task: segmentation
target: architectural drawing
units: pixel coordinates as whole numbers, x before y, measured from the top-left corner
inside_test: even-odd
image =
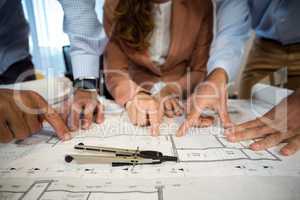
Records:
[[[192,128],[186,137],[178,138],[174,135],[184,118],[166,119],[162,125],[160,137],[151,137],[147,128],[138,128],[132,125],[124,112],[118,114],[106,116],[105,122],[100,125],[94,125],[90,130],[74,132],[72,140],[64,142],[58,140],[51,131],[45,131],[22,141],[15,141],[9,144],[0,144],[0,200],[50,200],[54,199],[77,200],[174,200],[184,199],[189,194],[189,200],[199,200],[199,192],[197,188],[208,187],[202,191],[204,196],[210,194],[207,190],[211,190],[215,194],[217,189],[223,188],[215,188],[215,182],[207,183],[212,180],[208,177],[216,177],[221,180],[220,185],[231,185],[232,177],[289,177],[298,180],[300,176],[300,158],[299,154],[289,158],[285,158],[278,153],[279,147],[264,151],[254,152],[247,147],[254,141],[230,143],[223,136],[222,129],[215,127],[203,129]],[[87,145],[126,148],[133,149],[161,151],[164,155],[178,156],[179,162],[167,162],[160,165],[149,165],[130,167],[126,166],[120,167],[113,167],[109,165],[105,165],[66,163],[64,159],[66,154],[75,153],[74,146],[82,142]],[[195,177],[201,181],[198,185],[193,183],[182,186]],[[173,184],[166,184],[161,180],[174,180]],[[300,185],[292,184],[285,187],[289,189]],[[237,180],[236,188],[240,186],[241,180]],[[240,110],[237,115],[245,115]],[[270,183],[264,186],[269,190]],[[224,195],[225,191],[220,190],[220,194]],[[280,184],[277,189],[283,188]],[[240,199],[244,199],[243,195]]]
[[[163,186],[148,187],[135,185],[123,186],[112,186],[110,182],[106,183],[94,183],[85,185],[77,183],[75,184],[70,182],[62,183],[64,181],[56,180],[36,180],[38,181],[26,182],[18,181],[6,183],[0,181],[0,199],[3,200],[55,200],[59,199],[72,200],[120,200],[118,199],[127,200],[139,199],[148,200],[164,200],[163,195]]]
[[[225,161],[246,160],[251,160],[255,161],[259,160],[280,161],[282,160],[279,157],[267,150],[258,152],[255,152],[249,149],[248,145],[255,141],[251,141],[236,143],[231,143],[226,140],[223,136],[211,135],[205,134],[207,135],[188,136],[184,138],[178,138],[171,136],[171,140],[173,145],[174,153],[179,158],[179,162],[221,162]]]
[[[3,200],[55,200],[59,199],[74,200],[114,200],[122,199],[123,200],[141,199],[148,200],[163,200],[163,186],[158,186],[151,188],[152,187],[143,188],[139,186],[113,187],[108,184],[102,184],[78,185],[69,183],[67,184],[63,184],[58,180],[40,180],[38,181],[33,181],[30,183],[22,183],[22,181],[9,184],[2,182],[0,186],[0,199]]]

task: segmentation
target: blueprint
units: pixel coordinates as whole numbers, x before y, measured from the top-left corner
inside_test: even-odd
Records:
[[[163,186],[148,187],[134,184],[125,186],[113,185],[112,182],[94,182],[92,181],[88,184],[83,184],[79,182],[68,182],[56,180],[46,180],[30,181],[20,180],[18,181],[13,181],[8,184],[4,184],[0,191],[0,199],[4,199],[17,200],[17,199],[30,200],[34,199],[49,200],[65,199],[80,200],[86,199],[91,200],[114,200],[119,199],[121,195],[123,200],[128,200],[134,199],[157,200],[163,200]]]
[[[228,181],[232,176],[253,178],[258,177],[291,177],[298,181],[300,177],[300,154],[290,157],[283,157],[278,152],[280,147],[258,152],[251,151],[248,146],[254,141],[249,141],[231,144],[223,137],[223,129],[217,124],[208,128],[192,128],[186,137],[178,138],[174,135],[185,117],[174,119],[165,119],[161,127],[161,135],[157,137],[151,137],[147,128],[138,128],[130,124],[127,114],[120,109],[118,112],[107,114],[105,122],[100,125],[94,125],[90,130],[73,133],[73,139],[66,142],[59,141],[54,135],[52,131],[46,129],[28,139],[0,145],[0,199],[42,199],[46,200],[59,199],[98,199],[113,200],[117,199],[128,200],[138,199],[151,200],[176,199],[176,192],[181,191],[178,196],[182,195],[191,188],[200,186],[204,183],[192,183],[191,180],[196,179],[204,180],[208,177],[218,177]],[[79,143],[109,147],[113,147],[159,151],[166,155],[178,156],[178,163],[164,163],[160,165],[154,165],[127,167],[113,167],[106,165],[67,163],[63,160],[66,154],[75,153],[74,146]],[[252,119],[264,113],[269,109],[268,105],[259,104],[255,109],[255,113],[250,113],[249,103],[242,101],[236,101],[231,105],[232,119],[238,123]],[[170,184],[161,180],[172,180]],[[89,180],[84,182],[80,180]]]

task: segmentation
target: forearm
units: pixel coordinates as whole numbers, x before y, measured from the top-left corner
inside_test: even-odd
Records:
[[[178,80],[178,82],[177,82],[181,89],[180,95],[183,97],[187,97],[192,94],[194,90],[198,83],[200,83],[204,80],[206,72],[207,71],[188,71],[187,73]]]
[[[217,13],[216,18],[217,24],[215,38],[212,44],[210,52],[210,57],[208,63],[208,74],[219,68],[224,69],[228,76],[230,82],[235,79],[239,70],[244,54],[245,45],[249,38],[251,34],[251,20],[249,12],[248,5],[246,0],[223,0],[221,1],[216,1],[216,9]]]
[[[146,91],[135,83],[130,77],[128,72],[123,70],[113,71],[108,72],[110,71],[105,70],[106,80],[106,85],[109,91],[119,105],[123,106],[129,101],[133,99],[136,94],[142,91]]]

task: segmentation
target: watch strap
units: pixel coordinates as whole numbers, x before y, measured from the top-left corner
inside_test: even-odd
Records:
[[[97,78],[79,78],[74,81],[74,88],[79,89],[85,90],[88,91],[98,91],[99,87],[99,79]]]

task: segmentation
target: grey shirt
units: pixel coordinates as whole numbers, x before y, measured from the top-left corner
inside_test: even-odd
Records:
[[[28,39],[29,33],[29,26],[25,18],[22,6],[21,0],[0,0],[0,75],[7,70],[9,66],[29,56],[29,43]]]

